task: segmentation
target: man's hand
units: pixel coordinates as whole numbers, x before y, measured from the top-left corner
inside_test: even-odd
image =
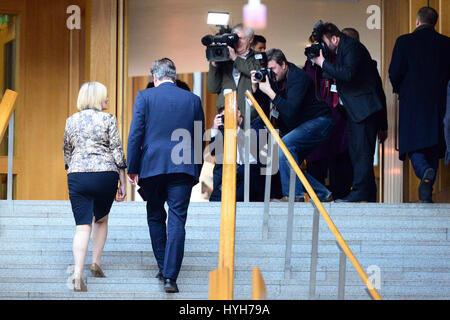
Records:
[[[229,46],[228,45],[229,55],[231,60],[234,61],[235,61],[235,60],[237,56],[237,55],[234,48],[233,48]]]
[[[265,82],[259,82],[259,89],[264,93],[273,101],[276,95],[276,94],[271,87],[268,75],[266,75],[266,77]]]
[[[213,129],[214,127],[214,129],[218,129],[221,125],[225,125],[224,124],[222,121],[222,116],[224,113],[225,112],[221,112],[221,113],[216,115],[214,119]]]
[[[134,186],[137,186],[139,179],[138,174],[128,174],[128,179],[130,183]]]
[[[324,56],[323,58],[323,54],[322,50],[320,50],[320,54],[319,56],[312,59],[312,60],[314,63],[322,68],[323,64],[323,63],[325,60]]]
[[[388,132],[385,130],[382,130],[378,131],[378,139],[381,144],[386,140],[388,136]]]

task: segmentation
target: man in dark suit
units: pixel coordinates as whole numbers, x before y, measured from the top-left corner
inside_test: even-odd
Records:
[[[432,202],[432,192],[440,158],[444,157],[445,147],[443,128],[443,120],[445,112],[447,84],[450,78],[450,38],[436,32],[434,28],[438,20],[438,15],[436,11],[428,6],[419,10],[416,21],[416,28],[413,33],[400,36],[396,42],[389,71],[390,78],[394,92],[399,94],[399,156],[401,160],[405,160],[407,154],[410,158],[416,175],[421,181],[419,188],[419,199],[426,204]]]
[[[336,54],[336,63],[326,60],[321,52],[320,56],[313,59],[316,64],[321,67],[325,72],[336,80],[337,91],[347,116],[349,124],[348,130],[350,155],[353,167],[353,179],[352,190],[349,195],[341,199],[337,199],[337,202],[376,202],[376,186],[373,165],[377,133],[383,141],[386,137],[387,124],[386,99],[381,85],[377,68],[366,47],[358,41],[343,34],[334,24],[325,23],[322,30],[322,38],[330,51]]]
[[[204,115],[200,99],[195,95],[176,86],[176,67],[170,59],[164,58],[153,63],[151,71],[153,76],[155,87],[141,91],[137,94],[128,141],[128,175],[133,186],[138,183],[142,186],[147,202],[147,217],[153,251],[159,268],[157,278],[164,282],[164,290],[169,293],[178,292],[176,281],[180,270],[184,252],[185,226],[192,188],[198,181],[203,161],[203,153]],[[168,222],[166,227],[167,214],[164,207],[166,200],[169,208]]]

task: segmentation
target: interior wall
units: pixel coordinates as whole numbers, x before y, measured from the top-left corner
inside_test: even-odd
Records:
[[[203,35],[217,33],[217,28],[205,24],[208,11],[222,11],[230,12],[232,25],[242,22],[242,13],[243,5],[247,4],[248,0],[197,0],[193,1],[177,0],[129,0],[130,12],[129,37],[129,77],[148,75],[151,64],[154,60],[164,57],[168,57],[174,60],[178,73],[208,72],[208,64],[205,57],[205,48],[200,41]],[[268,39],[268,48],[276,47],[282,49],[289,60],[298,65],[303,65],[305,61],[304,48],[312,31],[313,25],[320,19],[333,22],[340,28],[355,27],[360,33],[362,42],[367,46],[373,57],[380,65],[381,51],[381,29],[369,30],[367,26],[367,21],[371,15],[366,12],[369,6],[374,5],[381,6],[381,0],[342,1],[306,0],[264,0],[261,2],[267,6],[267,29],[255,31]]]
[[[62,150],[62,142],[66,118],[71,114],[72,106],[71,82],[78,88],[84,76],[74,79],[75,75],[80,75],[79,67],[83,65],[82,58],[78,54],[80,50],[71,51],[70,31],[67,27],[66,22],[69,15],[65,12],[70,5],[78,5],[84,12],[85,0],[59,0],[55,1],[39,0],[1,0],[0,5],[0,12],[18,15],[17,50],[18,55],[17,66],[17,90],[19,95],[16,107],[15,126],[14,161],[14,172],[16,176],[17,188],[14,199],[27,200],[57,200],[68,199],[66,171],[65,173]],[[80,41],[76,47],[82,49],[84,40]]]

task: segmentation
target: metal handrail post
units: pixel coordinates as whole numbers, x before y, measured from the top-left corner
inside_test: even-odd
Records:
[[[250,126],[251,128],[250,122],[251,118],[250,107],[251,106],[247,97],[245,100],[245,105],[246,111],[245,115],[244,128],[245,135],[244,156],[244,202],[250,202],[250,143],[251,137]]]
[[[288,213],[287,222],[286,247],[285,245],[285,279],[289,279],[291,274],[291,261],[292,251],[293,229],[293,217],[294,213],[295,191],[296,175],[294,170],[291,168],[290,172],[289,195]]]
[[[264,205],[263,228],[263,238],[264,240],[268,239],[269,225],[268,227],[269,222],[270,202],[271,187],[272,173],[273,163],[272,158],[274,145],[272,136],[269,133],[268,140],[267,162],[266,169],[265,184]]]
[[[319,212],[315,206],[314,207],[313,217],[312,238],[311,256],[310,273],[310,282],[309,295],[309,299],[314,299],[316,295],[316,283],[317,275],[318,253],[318,248],[319,226]]]
[[[338,300],[344,300],[345,298],[345,292],[346,272],[346,256],[338,242],[337,245],[339,249],[339,270],[338,291]]]

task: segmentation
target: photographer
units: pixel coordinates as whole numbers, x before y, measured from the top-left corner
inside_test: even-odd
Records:
[[[254,35],[253,40],[251,44],[251,49],[255,52],[259,52],[259,53],[267,51],[266,50],[266,45],[267,41],[265,37],[261,35]]]
[[[300,164],[317,145],[328,139],[333,127],[332,120],[328,106],[324,103],[318,102],[315,97],[313,83],[309,77],[304,71],[288,61],[282,51],[278,49],[272,49],[267,52],[268,66],[271,72],[274,83],[272,84],[267,74],[264,82],[257,82],[254,76],[256,72],[252,72],[253,91],[257,97],[264,96],[272,102],[271,116],[275,119],[283,141],[297,163]],[[279,162],[283,201],[287,201],[289,193],[290,166],[282,151],[279,151]],[[332,201],[331,192],[311,176],[305,173],[307,179],[321,201]],[[305,190],[297,177],[295,191],[296,201],[302,201]]]
[[[245,90],[251,90],[252,85],[251,82],[251,70],[257,70],[261,67],[259,63],[254,57],[254,52],[249,48],[254,34],[253,30],[244,27],[243,24],[238,24],[231,31],[238,35],[239,39],[233,48],[228,45],[229,54],[231,60],[226,62],[210,62],[209,71],[207,77],[207,87],[210,92],[219,94],[217,102],[217,108],[225,104],[223,92],[224,89],[231,89],[237,92],[237,101],[238,107],[242,113],[245,120]],[[258,117],[257,112],[253,107],[251,110],[251,122]]]
[[[338,101],[338,94],[332,88],[335,84],[335,80],[327,78],[326,74],[323,73],[321,68],[316,66],[308,59],[306,61],[303,69],[313,81],[315,94],[317,99],[326,103],[330,110],[333,121],[333,130],[328,140],[317,146],[311,154],[306,159],[308,173],[320,182],[325,185],[326,178],[329,177],[329,188],[332,193],[334,198],[338,199],[347,196],[351,190],[353,169],[351,163],[348,147],[348,135],[347,131],[348,125],[344,110]],[[316,43],[312,35],[310,39],[311,44]],[[335,55],[330,55],[331,60],[335,61]]]
[[[211,136],[210,147],[214,146],[211,151],[211,155],[216,156],[216,162],[213,171],[213,191],[208,201],[215,202],[221,201],[222,187],[223,154],[224,142],[224,107],[222,106],[214,119],[214,123],[211,129]],[[244,201],[244,173],[245,169],[244,162],[244,150],[245,140],[244,133],[241,127],[243,120],[240,110],[238,108],[237,113],[237,134],[236,169],[237,178],[236,181],[236,201],[240,202]],[[250,152],[249,158],[250,168],[250,201],[263,201],[264,191],[264,183],[263,178],[259,173],[259,167],[257,163],[256,156]]]
[[[321,50],[319,56],[313,58],[314,63],[320,67],[329,75],[336,80],[338,94],[347,116],[349,125],[348,133],[349,137],[349,149],[353,167],[353,179],[352,190],[348,196],[337,200],[337,202],[375,202],[377,192],[373,167],[376,139],[378,131],[383,132],[383,140],[387,134],[383,131],[387,129],[386,108],[386,99],[383,91],[379,84],[379,75],[374,63],[366,47],[358,41],[345,35],[334,24],[326,23],[321,27],[321,39],[332,53],[336,54],[336,64],[325,59]]]

